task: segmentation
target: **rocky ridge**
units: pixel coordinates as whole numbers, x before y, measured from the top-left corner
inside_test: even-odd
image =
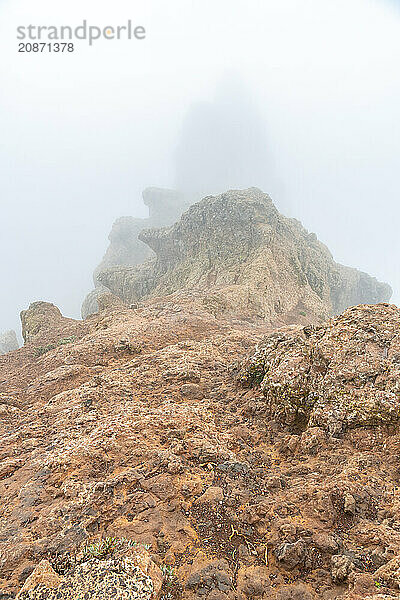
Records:
[[[360,271],[335,263],[328,249],[314,235],[307,232],[298,221],[284,217],[277,210],[269,196],[256,189],[231,191],[216,197],[208,197],[189,208],[176,224],[168,228],[143,230],[138,236],[155,254],[156,258],[136,267],[119,266],[103,270],[98,279],[106,288],[129,304],[153,295],[158,296],[181,290],[202,290],[204,302],[218,314],[240,315],[252,319],[261,319],[273,325],[302,322],[322,321],[354,304],[388,301],[391,295],[391,287]]]
[[[21,599],[70,598],[85,589],[89,599],[102,597],[134,598],[135,588],[149,576],[153,586],[152,597],[213,600],[368,599],[398,598],[400,587],[399,406],[398,375],[400,309],[387,304],[354,307],[320,327],[292,326],[271,332],[265,325],[217,317],[205,309],[201,294],[179,293],[150,300],[133,309],[109,301],[101,312],[81,322],[63,318],[52,304],[36,303],[23,315],[26,342],[23,348],[0,358],[0,495],[0,587],[3,599],[12,598],[19,589]],[[129,562],[130,573],[120,560],[130,557],[131,547],[140,549],[146,569]],[[372,419],[354,408],[354,401],[372,409]],[[372,401],[391,405],[390,419]]]
[[[386,284],[335,263],[327,249],[298,223],[279,214],[269,197],[254,189],[205,199],[188,210],[176,224],[168,228],[147,230],[141,234],[156,255],[142,266],[105,270],[105,292],[96,295],[97,311],[82,321],[65,318],[54,304],[37,301],[21,314],[24,346],[0,357],[0,600],[113,599],[124,600],[389,600],[400,595],[400,390],[400,309],[387,303],[359,304],[323,322],[324,318],[352,300],[375,302],[391,293]]]

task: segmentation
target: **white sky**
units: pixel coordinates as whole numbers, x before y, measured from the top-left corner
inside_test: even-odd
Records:
[[[37,299],[53,301],[68,316],[78,316],[82,298],[91,287],[91,274],[107,246],[107,236],[114,219],[125,214],[145,216],[140,194],[147,185],[174,186],[174,155],[184,117],[194,102],[212,99],[219,81],[232,70],[242,79],[265,120],[276,177],[268,190],[281,210],[298,218],[327,244],[338,261],[355,266],[392,284],[397,302],[400,297],[399,237],[400,156],[400,13],[397,2],[366,0],[114,0],[110,3],[91,0],[0,0],[0,217],[0,270],[2,286],[0,305],[0,330],[19,326],[18,312]],[[82,41],[74,54],[18,54],[15,27],[19,25],[79,25],[84,18],[95,25],[122,25],[127,19],[148,29],[146,41],[97,42],[90,49]]]

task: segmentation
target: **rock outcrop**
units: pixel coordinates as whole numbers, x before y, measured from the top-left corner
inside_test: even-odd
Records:
[[[148,218],[121,217],[115,221],[109,236],[110,244],[101,262],[95,270],[93,278],[94,278],[95,289],[90,292],[85,299],[82,306],[82,319],[99,311],[97,300],[99,295],[108,290],[100,281],[102,272],[106,269],[115,266],[133,266],[143,263],[147,259],[154,255],[149,246],[139,239],[139,234],[144,228],[165,226],[170,225],[176,221],[189,204],[181,194],[173,190],[151,187],[143,190],[143,201],[149,210]]]
[[[15,330],[10,330],[0,334],[0,355],[2,355],[17,349],[19,348],[19,345]]]
[[[336,264],[326,247],[294,220],[281,216],[268,196],[255,189],[207,198],[190,208],[174,226],[146,230],[139,234],[154,256],[137,267],[118,265],[98,272],[103,289],[96,291],[97,313],[82,321],[65,318],[54,304],[36,301],[21,313],[24,347],[0,357],[0,600],[115,599],[128,600],[383,600],[398,598],[400,587],[400,309],[386,303],[357,305],[322,323],[322,319],[352,302],[377,302],[390,296],[389,287],[358,271]],[[133,260],[126,248],[117,256],[115,239],[108,260]]]
[[[242,377],[244,382],[260,386],[266,398],[266,418],[272,418],[297,430],[318,427],[332,435],[342,435],[348,428],[375,427],[397,425],[400,421],[400,311],[393,305],[381,304],[377,306],[363,305],[351,308],[325,326],[315,327],[296,327],[275,331],[264,340],[244,370]]]
[[[261,319],[271,324],[322,321],[330,315],[339,313],[349,305],[387,301],[391,295],[391,287],[358,270],[336,264],[329,251],[314,235],[307,232],[298,221],[284,217],[278,212],[269,196],[256,189],[231,191],[216,197],[208,197],[192,206],[175,225],[169,228],[143,230],[138,238],[147,244],[157,257],[137,267],[115,267],[101,272],[98,276],[99,282],[129,304],[151,295],[165,295],[180,290],[201,290],[204,295],[204,302],[216,314],[245,315],[250,319]]]

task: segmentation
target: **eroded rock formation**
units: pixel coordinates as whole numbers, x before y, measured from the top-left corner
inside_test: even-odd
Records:
[[[265,339],[243,372],[243,382],[259,385],[265,396],[268,416],[296,430],[317,426],[331,435],[339,435],[351,428],[397,425],[400,420],[400,312],[396,306],[380,304],[378,309],[370,305],[352,307],[326,325],[318,327],[295,327],[275,331]]]
[[[139,234],[144,228],[166,226],[174,223],[189,204],[181,194],[173,190],[150,187],[143,190],[143,201],[149,210],[148,218],[121,217],[115,221],[109,236],[110,244],[101,262],[95,270],[94,275],[95,289],[90,292],[85,299],[82,306],[82,319],[97,312],[98,308],[97,300],[99,295],[108,290],[101,284],[101,274],[106,269],[117,265],[130,266],[140,264],[153,255],[152,249],[138,238]]]
[[[128,303],[132,303],[150,295],[164,295],[180,290],[203,290],[205,303],[216,313],[246,314],[248,318],[261,319],[274,324],[281,323],[322,321],[330,315],[339,313],[349,305],[387,301],[391,295],[391,287],[360,271],[335,263],[328,249],[314,235],[307,232],[298,221],[284,217],[278,212],[269,196],[256,189],[231,191],[216,197],[208,197],[192,206],[173,227],[141,231],[139,237],[155,254],[156,258],[134,268],[119,266],[102,271],[98,278],[103,285]]]
[[[296,221],[281,216],[268,196],[254,189],[204,199],[189,209],[174,226],[144,230],[139,236],[154,256],[137,267],[118,265],[98,272],[103,288],[96,291],[97,313],[82,321],[65,318],[54,304],[36,301],[21,313],[24,347],[0,357],[0,599],[7,600],[75,599],[176,600],[386,600],[398,598],[400,587],[400,336],[400,309],[386,303],[358,305],[327,321],[320,321],[350,303],[377,302],[390,296],[390,288],[367,275],[335,263],[327,248]],[[134,249],[123,241],[118,255],[116,234],[107,261],[133,261]]]

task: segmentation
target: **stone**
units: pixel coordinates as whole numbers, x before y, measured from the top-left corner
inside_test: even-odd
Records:
[[[348,556],[344,555],[333,555],[331,558],[331,575],[334,582],[338,584],[346,581],[349,575],[354,569],[354,565],[352,561]]]
[[[223,560],[216,560],[210,562],[200,569],[192,573],[187,580],[185,587],[189,590],[194,590],[200,596],[205,596],[214,591],[223,592],[227,592],[233,587],[232,579],[229,573],[229,567],[227,562]]]
[[[303,563],[306,558],[307,550],[307,546],[303,540],[299,539],[299,540],[293,543],[285,542],[279,545],[275,550],[275,555],[278,561],[284,565],[288,569],[293,569]]]
[[[345,513],[347,513],[351,515],[354,515],[356,511],[356,503],[355,499],[351,494],[347,493],[344,496],[344,509]]]
[[[209,290],[199,288],[143,299],[135,310],[109,296],[100,313],[81,322],[65,318],[52,304],[32,304],[25,319],[26,341],[23,347],[0,358],[0,595],[14,599],[30,570],[45,557],[72,597],[82,596],[82,583],[91,591],[88,600],[113,596],[107,585],[132,591],[133,581],[153,583],[153,596],[200,600],[274,600],[342,597],[346,600],[365,600],[372,581],[355,577],[370,572],[377,595],[398,595],[398,561],[392,557],[400,557],[399,422],[368,414],[368,403],[391,398],[394,410],[399,403],[399,308],[385,304],[361,305],[318,325],[287,325],[273,331],[268,321],[248,319],[247,307],[235,316],[209,303]],[[303,419],[295,418],[298,386],[309,392]],[[205,396],[196,401],[181,392],[183,384],[196,383]],[[52,588],[41,587],[44,597],[54,600]],[[100,583],[82,570],[85,561]],[[358,409],[346,403],[349,398],[358,399]],[[279,390],[281,382],[288,386],[286,395]],[[243,370],[252,381],[241,380]]]
[[[313,535],[312,540],[316,547],[322,551],[332,554],[336,554],[339,548],[339,544],[338,543],[333,536],[325,532],[315,532]]]
[[[377,581],[385,584],[391,588],[396,590],[400,590],[400,556],[396,556],[386,564],[382,566],[374,572],[374,579]]]
[[[60,586],[64,579],[56,573],[47,560],[42,560],[26,580],[16,598],[21,600],[27,597],[34,598],[34,590],[41,586],[49,590],[49,593]]]
[[[400,310],[394,305],[380,304],[375,307],[371,305],[362,305],[348,309],[341,315],[316,328],[306,337],[302,327],[282,328],[267,336],[244,367],[240,375],[241,382],[246,386],[260,387],[266,399],[265,416],[298,430],[309,430],[308,434],[301,439],[309,453],[325,445],[324,432],[332,438],[342,437],[345,431],[352,428],[388,426],[397,424],[400,420],[399,386],[400,364],[398,358],[400,351],[400,340],[397,334],[400,326]],[[354,514],[355,502],[348,496],[346,504],[346,511]]]
[[[109,246],[101,262],[95,270],[93,276],[95,287],[85,298],[82,305],[81,312],[83,320],[99,311],[98,299],[105,292],[110,292],[110,288],[102,283],[102,273],[115,267],[139,265],[154,256],[153,252],[139,237],[140,232],[146,228],[157,227],[171,225],[190,204],[182,194],[174,190],[151,187],[143,190],[143,202],[150,209],[148,218],[121,217],[116,220],[109,235]]]
[[[81,597],[90,600],[103,600],[110,597],[117,598],[121,600],[154,600],[160,596],[162,581],[161,574],[156,589],[150,574],[149,561],[144,561],[143,565],[146,571],[139,567],[136,559],[128,556],[123,558],[91,559],[73,566],[66,575],[61,576],[56,573],[48,561],[44,560],[40,563],[26,581],[17,596],[18,600],[40,600],[44,598],[51,600],[68,600]],[[153,567],[159,571],[158,567]]]

